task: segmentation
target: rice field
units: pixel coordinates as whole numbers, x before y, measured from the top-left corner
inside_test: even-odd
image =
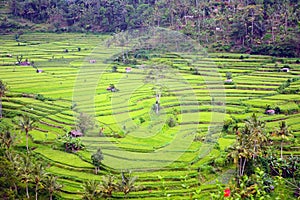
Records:
[[[105,42],[112,36],[106,35],[78,34],[26,33],[20,37],[20,42],[16,42],[13,35],[0,35],[0,77],[9,87],[9,93],[2,99],[4,117],[12,118],[24,112],[39,118],[37,129],[31,132],[30,146],[35,148],[34,152],[49,163],[49,172],[56,174],[64,186],[60,195],[64,199],[80,199],[83,193],[82,182],[91,179],[101,180],[101,176],[110,173],[120,176],[120,171],[129,170],[138,177],[137,183],[145,188],[131,193],[126,197],[134,199],[164,199],[170,197],[177,199],[189,199],[191,194],[198,199],[208,198],[210,193],[216,189],[211,182],[220,177],[228,170],[198,172],[211,161],[219,157],[224,150],[234,142],[234,134],[221,132],[225,121],[233,121],[241,125],[244,120],[251,116],[253,112],[267,122],[267,131],[273,132],[281,120],[286,120],[296,138],[300,138],[300,94],[296,92],[292,94],[279,93],[278,88],[290,79],[300,77],[300,64],[288,63],[291,69],[289,72],[278,72],[287,63],[272,63],[273,57],[243,54],[243,59],[239,59],[242,54],[213,53],[201,59],[195,59],[196,56],[183,53],[179,55],[172,52],[160,54],[158,58],[153,56],[146,60],[140,59],[134,64],[122,64],[110,61],[124,51],[123,46],[108,47]],[[76,118],[81,111],[93,115],[96,122],[95,127],[81,139],[86,147],[84,151],[69,153],[51,148],[57,138],[76,128]],[[91,154],[100,146],[104,154],[103,167],[98,175],[94,175]],[[35,68],[29,65],[24,66],[16,65],[17,56],[34,63]],[[265,115],[267,106],[280,108],[281,114]],[[159,114],[154,109],[158,86],[161,93]],[[285,90],[299,91],[300,81],[294,81]],[[233,83],[225,84],[226,72],[231,72]],[[177,124],[171,128],[167,123],[170,118],[174,118]],[[112,92],[106,89],[112,84],[120,91]],[[122,193],[114,193],[113,198],[123,198]],[[98,131],[103,128],[105,137],[100,137]],[[169,66],[159,70],[155,72],[155,66]],[[25,145],[25,137],[23,133],[20,147]],[[117,72],[112,72],[112,67],[117,65]],[[202,189],[200,195],[195,191]],[[131,72],[125,72],[129,66]],[[199,73],[193,73],[196,67]],[[43,71],[37,74],[36,69]],[[292,145],[298,147],[299,142]],[[37,98],[38,94],[44,99]],[[200,179],[200,174],[205,177]],[[186,186],[182,186],[183,181]]]

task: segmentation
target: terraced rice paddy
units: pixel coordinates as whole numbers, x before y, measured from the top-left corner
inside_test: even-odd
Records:
[[[296,138],[300,137],[299,94],[280,94],[277,89],[290,79],[300,77],[300,65],[295,63],[295,59],[280,59],[287,63],[274,63],[273,57],[249,55],[233,54],[214,53],[193,63],[193,55],[185,54],[178,55],[170,52],[145,60],[140,59],[136,65],[118,65],[118,72],[110,72],[114,63],[108,62],[116,53],[124,51],[122,47],[108,48],[103,41],[111,37],[107,35],[31,33],[22,35],[19,42],[15,41],[13,35],[1,35],[0,58],[0,79],[8,84],[9,92],[3,100],[3,116],[13,117],[24,112],[39,118],[38,128],[31,132],[30,146],[35,148],[34,152],[50,163],[49,171],[59,176],[59,180],[64,186],[60,195],[64,198],[75,199],[80,198],[83,192],[82,182],[91,179],[101,180],[101,176],[110,172],[119,176],[121,170],[130,170],[139,177],[137,183],[143,186],[142,190],[129,193],[128,198],[164,199],[168,196],[180,199],[192,196],[199,199],[207,197],[215,188],[212,183],[216,178],[228,180],[232,169],[222,169],[224,171],[199,173],[198,170],[208,162],[219,157],[222,151],[234,142],[235,135],[221,133],[224,121],[235,121],[242,126],[242,122],[254,112],[267,122],[268,131],[272,132],[281,120],[286,120]],[[78,112],[86,112],[95,116],[96,127],[83,138],[86,149],[73,154],[51,148],[57,137],[75,128]],[[94,175],[91,154],[100,146],[104,153],[103,168],[99,175]],[[169,66],[155,82],[149,82],[150,68],[157,65]],[[15,66],[16,57],[21,55],[30,62],[34,61],[36,67],[44,71],[38,74],[32,66]],[[154,88],[163,85],[160,101],[161,109],[157,115],[152,108],[156,100]],[[277,115],[267,115],[263,113],[268,104],[272,108],[279,107],[282,113]],[[285,90],[299,90],[299,80],[291,83]],[[227,72],[232,72],[233,84],[224,84]],[[177,126],[168,127],[166,121],[175,115]],[[113,84],[120,90],[116,92],[106,91],[109,84]],[[278,72],[285,65],[289,65],[291,72]],[[98,132],[103,126],[106,137],[99,137]],[[47,98],[42,101],[34,98],[37,93]],[[124,198],[122,193],[113,193],[114,198]],[[126,67],[132,67],[130,74],[125,72]],[[194,74],[192,68],[197,68],[200,74]],[[290,147],[298,147],[300,143],[294,143]],[[20,145],[25,146],[25,135]],[[295,148],[294,154],[299,154],[299,149]],[[203,191],[199,194],[195,191],[199,188]],[[286,155],[292,153],[285,150]],[[89,61],[95,59],[95,64]],[[194,140],[199,137],[203,139]]]

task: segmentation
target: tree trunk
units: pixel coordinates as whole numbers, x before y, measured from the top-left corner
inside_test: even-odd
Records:
[[[2,118],[2,96],[0,96],[0,118]]]
[[[246,160],[248,159],[244,158],[244,160],[242,170],[242,174],[241,174],[243,177],[245,168]]]
[[[28,145],[28,131],[26,131],[26,146],[27,152],[28,154],[28,148],[29,150]]]
[[[18,185],[17,187],[16,183],[14,183],[14,187],[17,197],[18,195]]]
[[[35,193],[35,199],[38,200],[38,184],[36,184]]]
[[[242,170],[243,160],[244,159],[240,158],[239,171],[239,176],[242,176]]]
[[[26,181],[26,195],[28,199],[30,198],[28,188],[28,183]]]
[[[287,34],[288,24],[288,14],[286,11],[285,16],[285,34]]]
[[[52,200],[53,196],[53,193],[51,191],[49,195],[49,200]]]
[[[283,157],[283,141],[281,141],[281,160]]]

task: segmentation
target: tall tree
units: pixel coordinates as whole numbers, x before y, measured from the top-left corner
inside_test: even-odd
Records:
[[[47,175],[43,181],[44,187],[48,190],[49,194],[49,200],[52,200],[53,198],[53,194],[57,191],[58,191],[63,187],[62,185],[58,183],[57,178],[58,180],[58,177],[51,174],[50,174],[48,175]]]
[[[40,161],[35,163],[34,162],[34,166],[31,174],[31,179],[34,184],[35,184],[35,200],[38,200],[38,192],[39,188],[42,188],[43,186],[43,182],[42,182],[45,178],[47,175],[44,168],[44,166]]]
[[[293,135],[290,133],[289,128],[286,122],[287,121],[281,121],[279,124],[279,130],[276,131],[276,135],[280,137],[281,141],[280,152],[281,159],[283,159],[283,146],[284,142],[288,137],[292,137]]]
[[[11,125],[11,121],[7,119],[2,119],[0,125],[0,146],[4,146],[2,147],[8,150],[17,142],[17,134],[13,133],[13,126]]]
[[[16,187],[16,184],[19,183],[20,180],[18,176],[16,176],[16,172],[13,166],[14,162],[13,164],[10,160],[3,156],[0,156],[0,195],[1,199],[16,199],[16,193],[12,192],[15,191],[13,187]]]
[[[131,172],[130,174],[129,172],[126,176],[124,172],[121,173],[121,178],[122,178],[120,182],[118,183],[118,187],[120,191],[124,193],[125,197],[132,191],[136,190],[139,186],[136,186],[135,183],[138,177],[136,176],[132,176]]]
[[[76,123],[77,123],[76,125],[79,130],[84,134],[90,129],[94,127],[94,120],[92,116],[88,114],[84,113],[80,113],[77,119]]]
[[[84,190],[84,194],[83,199],[88,200],[94,200],[99,199],[100,195],[100,192],[99,187],[100,183],[94,180],[89,180],[85,182],[83,186]]]
[[[108,174],[108,175],[103,176],[100,186],[100,191],[102,195],[102,197],[107,198],[112,196],[112,192],[116,190],[117,188],[117,184],[115,182],[115,178],[112,174]]]
[[[255,114],[253,114],[247,121],[246,119],[244,133],[248,135],[248,139],[249,147],[253,149],[252,151],[253,155],[252,154],[253,159],[261,154],[262,150],[267,143],[268,142],[268,138],[265,132],[264,127],[265,129],[265,124],[263,121],[259,120]]]
[[[18,127],[23,131],[25,131],[26,137],[26,147],[28,153],[28,143],[29,131],[33,130],[35,128],[35,124],[37,120],[36,119],[31,117],[28,115],[25,114],[20,117],[19,116]]]
[[[30,197],[29,194],[29,190],[28,186],[31,179],[31,172],[32,174],[34,164],[33,164],[31,155],[27,153],[28,154],[22,154],[18,163],[18,174],[20,177],[22,182],[25,183],[26,195],[26,196],[29,200]]]
[[[104,158],[103,154],[100,148],[99,149],[98,147],[97,152],[94,153],[91,157],[93,164],[95,167],[95,174],[97,174],[100,168],[101,163]]]
[[[251,158],[255,161],[257,157],[262,156],[263,149],[268,146],[268,135],[264,132],[265,123],[259,120],[254,113],[250,118],[245,121],[245,126],[241,132],[237,130],[237,140],[235,144],[231,148],[230,146],[230,151],[227,156],[230,158],[232,158],[237,165],[238,176],[243,176],[245,172],[247,165],[250,167],[248,163]]]

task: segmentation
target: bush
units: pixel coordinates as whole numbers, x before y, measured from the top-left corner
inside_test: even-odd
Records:
[[[42,101],[45,101],[47,99],[41,94],[37,94],[35,97],[35,99]]]
[[[215,171],[213,167],[209,165],[208,165],[204,164],[206,165],[201,165],[201,166],[199,170],[199,171],[204,173],[205,174],[215,173]]]
[[[141,124],[145,122],[145,119],[143,117],[139,117],[139,120]]]
[[[296,44],[288,42],[289,41],[285,41],[283,42],[276,44],[278,45],[270,44],[263,44],[256,46],[252,46],[251,54],[258,54],[275,56],[284,57],[295,57],[297,56],[295,50],[296,48],[297,50]]]
[[[226,72],[226,78],[228,79],[232,79],[232,73],[230,72]]]
[[[221,167],[225,166],[226,160],[227,159],[223,158],[219,157],[220,158],[216,158],[214,161],[214,165],[217,167]]]
[[[167,123],[169,127],[173,127],[176,126],[176,119],[175,121],[174,117],[170,117],[167,121]]]

